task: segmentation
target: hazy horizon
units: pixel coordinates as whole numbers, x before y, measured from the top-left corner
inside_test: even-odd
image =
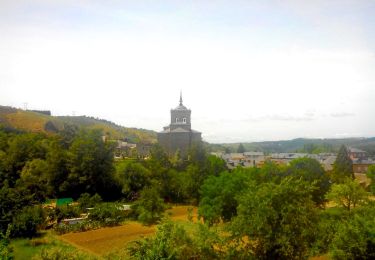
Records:
[[[22,108],[26,102],[29,109],[48,109],[55,115],[86,115],[108,120],[120,125],[160,131],[170,120],[170,109],[178,105],[179,94],[181,89],[185,106],[192,110],[192,128],[202,132],[204,140],[215,143],[287,140],[297,138],[375,137],[375,123],[373,117],[375,94],[375,1],[270,1],[266,3],[257,1],[132,1],[45,1],[15,1],[0,2],[0,104]]]

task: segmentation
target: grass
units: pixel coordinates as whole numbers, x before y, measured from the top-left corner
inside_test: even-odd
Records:
[[[11,241],[11,246],[13,250],[14,259],[16,260],[31,259],[35,256],[40,254],[44,249],[60,249],[66,251],[81,251],[81,253],[85,255],[89,258],[91,258],[91,254],[86,251],[81,250],[74,247],[68,243],[61,241],[57,236],[53,234],[49,231],[41,233],[40,237],[35,238],[31,239],[15,239]]]
[[[45,129],[45,125],[48,121],[52,122],[57,129],[62,130],[65,123],[76,125],[80,128],[91,129],[99,129],[103,131],[103,134],[108,134],[111,139],[120,139],[127,138],[136,142],[154,143],[156,140],[156,132],[150,130],[130,128],[119,126],[109,121],[83,116],[50,116],[34,112],[3,106],[0,105],[0,124],[22,130],[33,132],[41,132],[48,133]]]

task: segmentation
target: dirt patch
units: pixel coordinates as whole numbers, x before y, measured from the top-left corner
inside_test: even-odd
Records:
[[[144,226],[137,222],[127,222],[125,225],[115,227],[105,228],[85,232],[75,233],[70,233],[60,236],[61,239],[79,248],[90,251],[97,255],[104,255],[116,250],[126,247],[129,242],[154,234],[156,230],[156,226]],[[177,206],[167,211],[173,221],[188,221],[188,209],[191,206]],[[193,214],[195,221],[196,219],[197,208],[193,208]]]
[[[120,226],[116,227],[104,228],[85,232],[64,234],[65,235],[60,236],[62,239],[74,245],[85,248],[97,254],[102,255],[114,250],[119,249],[123,247],[129,242],[154,233],[156,228],[153,226],[150,227],[144,226],[136,222],[130,222],[125,225]]]
[[[192,216],[194,221],[198,220],[197,219],[197,207],[187,206],[176,206],[166,211],[166,214],[170,216],[171,219],[175,221],[177,220],[184,221],[188,221],[189,209],[190,208],[192,208]]]

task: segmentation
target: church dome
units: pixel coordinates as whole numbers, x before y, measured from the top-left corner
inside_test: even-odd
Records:
[[[187,110],[187,108],[183,105],[181,104],[174,109],[176,110]]]
[[[188,110],[182,103],[182,93],[180,93],[179,107],[178,105],[174,110]]]

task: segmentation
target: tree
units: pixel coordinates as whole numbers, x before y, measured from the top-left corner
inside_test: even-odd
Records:
[[[238,215],[232,222],[231,229],[234,236],[241,238],[248,236],[251,241],[248,244],[251,252],[256,258],[265,259],[302,259],[307,257],[309,248],[313,240],[313,232],[315,227],[317,216],[313,201],[311,199],[311,193],[312,189],[309,184],[301,180],[297,180],[291,177],[286,177],[279,184],[271,183],[264,183],[260,185],[253,185],[246,190],[239,198]]]
[[[198,212],[200,217],[202,217],[204,221],[210,225],[221,221],[230,221],[233,217],[237,215],[237,208],[238,204],[237,197],[244,189],[248,187],[248,183],[247,183],[249,175],[239,170],[236,170],[232,173],[224,172],[217,176],[211,176],[206,179],[200,189],[201,199]]]
[[[368,194],[357,181],[347,178],[344,183],[338,184],[333,184],[330,191],[327,193],[326,198],[333,201],[338,205],[350,212],[352,208],[354,208],[357,206],[362,205],[366,203],[368,199]]]
[[[340,260],[343,259],[375,259],[375,234],[374,209],[369,209],[371,210],[366,209],[366,214],[357,214],[345,221],[340,222],[338,229],[332,241],[330,246],[329,255],[334,259]]]
[[[102,202],[102,199],[100,195],[96,194],[92,196],[91,197],[89,193],[83,193],[78,200],[79,206],[81,209],[82,210],[86,210],[87,208],[91,208],[96,206],[98,204]]]
[[[12,238],[13,237],[26,237],[30,238],[36,235],[37,232],[40,225],[44,223],[44,214],[42,208],[37,206],[32,206],[34,207],[26,207],[22,209],[19,213],[14,216],[11,226],[10,230]]]
[[[10,188],[6,181],[2,187],[1,186],[0,193],[0,233],[5,233],[9,225],[12,221],[14,216],[18,215],[22,208],[28,205],[32,205],[36,203],[32,195],[28,190],[23,187],[14,188]]]
[[[10,245],[10,229],[8,229],[4,236],[4,234],[0,232],[0,259],[5,260],[13,260],[14,258],[13,253],[13,249]]]
[[[208,155],[207,157],[207,161],[206,165],[207,171],[209,176],[218,176],[219,174],[228,170],[226,163],[224,160],[214,155]]]
[[[68,162],[68,155],[67,151],[60,142],[59,138],[58,140],[54,139],[49,144],[47,151],[46,160],[45,160],[48,166],[47,175],[48,180],[52,195],[56,196],[65,195],[70,195],[68,194],[63,194],[61,189],[62,185],[66,180],[69,173]]]
[[[240,143],[237,149],[237,153],[244,153],[245,152],[245,148],[242,143]]]
[[[131,161],[130,162],[126,162],[118,167],[117,168],[117,172],[116,176],[118,180],[122,187],[122,192],[128,200],[136,200],[139,196],[139,192],[146,186],[150,185],[151,177],[151,172],[140,163]]]
[[[114,170],[113,165],[113,146],[108,143],[104,143],[101,137],[101,131],[94,130],[86,131],[82,130],[75,138],[69,149],[68,159],[68,163],[70,170],[68,177],[62,185],[62,190],[67,193],[76,198],[83,192],[87,192],[91,194],[97,193],[104,197],[110,196],[113,190],[114,185],[113,178],[113,174]]]
[[[13,187],[20,176],[22,170],[27,161],[34,159],[44,159],[46,154],[46,144],[45,136],[41,134],[28,133],[26,134],[22,134],[11,136],[8,140],[8,147],[5,151],[6,155],[3,162],[3,173],[0,177],[0,184],[5,180],[7,180],[10,186]]]
[[[325,201],[325,195],[328,191],[330,187],[330,181],[323,168],[317,160],[309,158],[300,158],[292,161],[291,162],[287,170],[288,174],[297,178],[301,178],[305,181],[311,184],[315,188],[312,193],[312,200],[318,205],[323,205]]]
[[[347,150],[346,146],[342,145],[339,150],[336,160],[334,163],[333,168],[333,180],[338,183],[340,183],[344,182],[347,177],[354,179],[353,166],[352,161],[349,156],[348,150]]]
[[[49,184],[48,176],[47,175],[48,169],[48,165],[45,160],[37,159],[33,159],[35,160],[28,161],[23,168],[21,174],[21,178],[17,182],[17,186],[23,186],[33,194],[34,198],[40,202],[43,202],[52,192],[51,188],[52,188]]]
[[[281,165],[277,165],[276,163],[269,160],[267,160],[264,164],[259,170],[259,172],[255,171],[252,173],[253,177],[259,184],[262,183],[269,182],[280,183],[280,182],[286,175],[286,170],[285,166]]]
[[[160,197],[159,191],[154,187],[146,187],[141,191],[139,200],[134,203],[132,207],[135,211],[138,216],[138,220],[144,224],[152,224],[160,220],[162,216],[165,209],[165,206],[163,201]]]
[[[375,194],[375,165],[372,165],[368,167],[367,174],[366,172],[367,178],[369,178],[371,181],[370,186],[369,186],[372,193]]]
[[[182,169],[184,165],[184,161],[182,157],[180,149],[177,149],[171,161],[172,165],[175,169],[181,170]]]

